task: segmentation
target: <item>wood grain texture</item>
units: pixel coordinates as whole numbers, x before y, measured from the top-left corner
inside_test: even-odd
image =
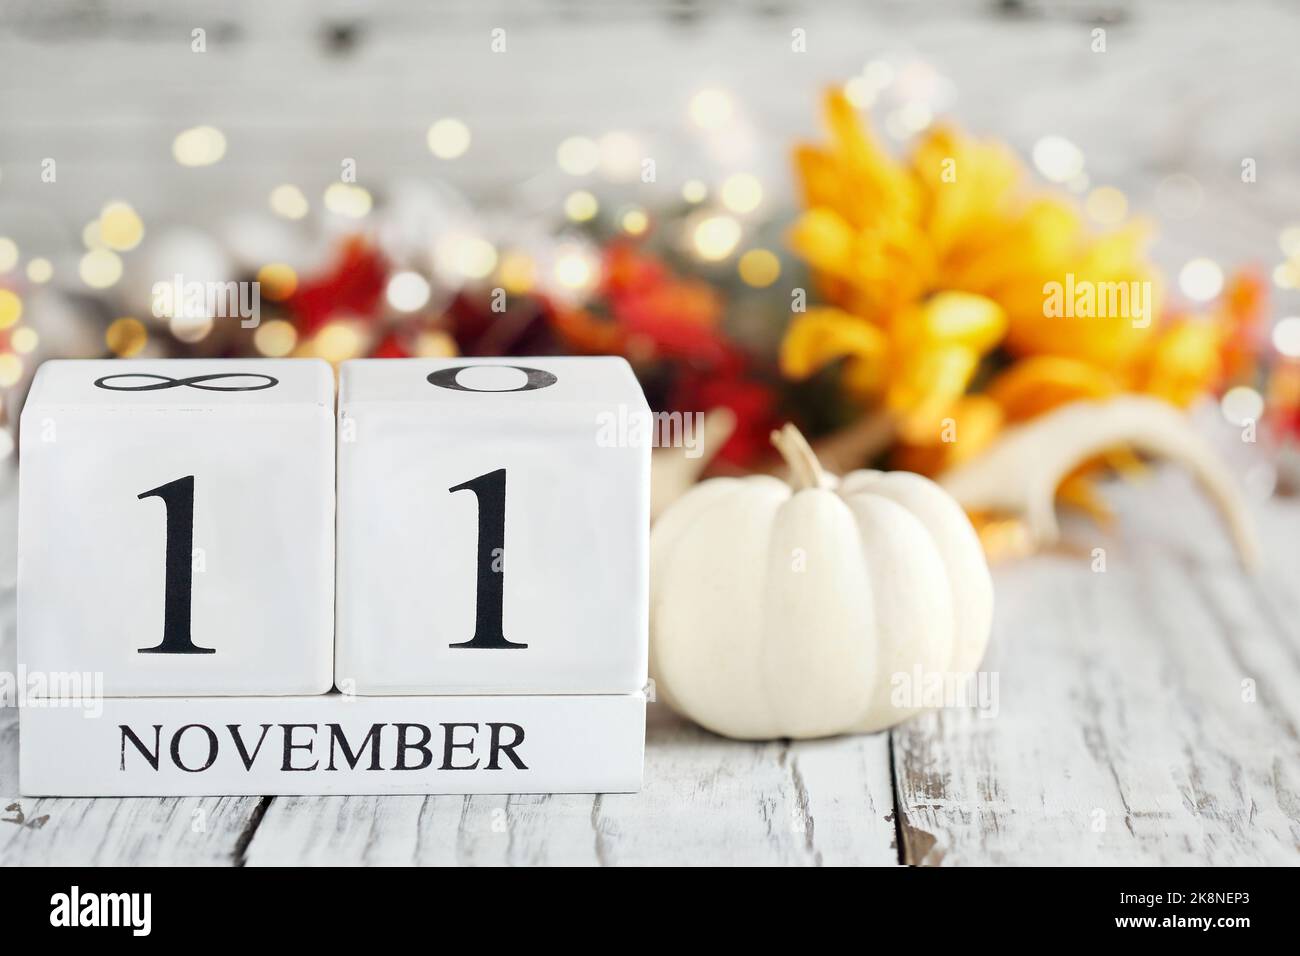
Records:
[[[1145,485],[1110,489],[1120,515],[1115,535],[1081,523],[1068,524],[1068,550],[996,569],[996,630],[985,670],[999,677],[995,715],[948,708],[885,734],[809,742],[736,743],[708,734],[652,704],[647,743],[646,788],[639,794],[587,796],[19,800],[16,795],[17,723],[13,709],[0,710],[0,802],[0,864],[185,864],[787,864],[1154,863],[1300,863],[1300,705],[1289,691],[1300,679],[1300,603],[1296,591],[1300,505],[1275,500],[1259,507],[1268,563],[1256,578],[1242,573],[1215,518],[1184,476],[1166,471]],[[1106,571],[1093,571],[1094,548],[1105,549]],[[11,597],[2,606],[6,634],[12,634]],[[11,669],[12,640],[6,640],[0,658]]]
[[[1146,487],[1112,489],[1123,517],[1115,537],[1081,525],[1072,530],[1078,554],[1044,556],[998,571],[996,636],[985,669],[1000,675],[999,713],[990,719],[958,710],[935,713],[896,730],[893,739],[906,863],[1300,864],[1300,756],[1294,688],[1299,680],[1293,576],[1280,576],[1300,527],[1300,510],[1293,504],[1270,503],[1262,513],[1269,567],[1255,580],[1238,568],[1219,524],[1182,475],[1164,473]],[[1105,549],[1106,571],[1093,571],[1093,548]],[[1289,620],[1275,609],[1291,606]]]
[[[659,162],[660,182],[643,195],[649,206],[676,194],[682,180],[716,170],[707,141],[682,121],[690,94],[707,83],[738,92],[747,136],[732,161],[763,176],[774,205],[789,202],[788,146],[794,137],[818,135],[817,91],[858,71],[867,59],[909,50],[940,69],[952,94],[946,105],[968,130],[1000,136],[1025,155],[1042,134],[1062,133],[1084,149],[1091,182],[1115,184],[1167,226],[1153,255],[1172,274],[1193,254],[1238,263],[1276,254],[1276,235],[1300,190],[1297,119],[1282,92],[1295,87],[1294,6],[1259,2],[1187,14],[1175,0],[1129,5],[1108,26],[1109,51],[1093,55],[1086,4],[1035,2],[1021,16],[997,17],[995,4],[952,0],[931,4],[454,3],[434,16],[422,2],[324,8],[306,1],[114,8],[61,1],[33,4],[0,1],[0,219],[28,256],[74,250],[84,220],[114,195],[131,200],[153,231],[185,221],[211,226],[233,209],[260,209],[276,182],[299,182],[314,202],[348,156],[377,194],[402,179],[443,177],[485,205],[546,211],[574,184],[554,168],[554,148],[565,136],[632,128]],[[987,670],[998,675],[998,715],[946,709],[884,735],[806,743],[739,744],[717,738],[651,706],[644,792],[629,796],[17,800],[17,719],[0,708],[0,808],[0,864],[851,863],[1300,863],[1300,504],[1274,500],[1258,506],[1267,562],[1253,578],[1237,568],[1221,528],[1182,475],[1161,472],[1150,484],[1109,489],[1119,514],[1114,533],[1070,523],[1067,549],[996,569],[997,619]],[[9,471],[0,467],[0,670],[13,670],[14,490]],[[176,166],[169,154],[175,132],[202,121],[221,126],[231,143],[226,160],[201,172]],[[475,134],[471,154],[458,163],[435,164],[423,144],[426,126],[441,115],[464,116]],[[1196,196],[1172,201],[1160,184],[1182,172],[1197,178]],[[486,30],[502,24],[511,32],[508,56],[489,55]],[[42,158],[59,160],[58,186],[32,186]],[[207,24],[209,53],[191,54],[189,30]],[[791,27],[808,29],[809,53],[789,53]],[[1239,181],[1245,156],[1259,162],[1258,182]],[[1093,547],[1106,548],[1106,572],[1091,570]],[[1277,315],[1297,311],[1281,292]],[[76,272],[71,253],[56,268]]]
[[[806,743],[738,744],[686,724],[659,705],[652,705],[647,734],[645,787],[640,794],[373,798],[275,798],[247,850],[248,865],[294,862],[330,864],[442,864],[687,865],[726,862],[745,864],[896,864],[887,742],[883,735]]]
[[[19,733],[17,711],[11,707],[0,708],[0,838],[0,865],[236,865],[242,863],[242,850],[256,825],[266,799],[254,797],[148,799],[35,799],[18,796],[18,759]],[[11,642],[0,648],[0,669],[13,673]],[[12,591],[4,602],[4,615],[12,615]],[[48,759],[60,759],[55,752]]]

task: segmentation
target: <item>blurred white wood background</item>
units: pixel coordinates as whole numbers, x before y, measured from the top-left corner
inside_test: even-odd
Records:
[[[690,95],[706,85],[733,92],[753,132],[731,147],[733,162],[762,173],[781,203],[789,180],[789,145],[796,136],[820,135],[818,92],[882,56],[918,57],[948,81],[947,111],[971,131],[1002,136],[1025,155],[1043,134],[1062,134],[1083,148],[1091,182],[1116,184],[1164,224],[1156,254],[1171,268],[1201,253],[1228,262],[1277,256],[1277,227],[1300,216],[1300,121],[1293,107],[1300,8],[1284,0],[1231,4],[1178,0],[1096,0],[887,2],[552,0],[485,2],[238,0],[179,3],[162,0],[2,0],[0,9],[0,233],[26,237],[33,251],[78,243],[81,228],[110,196],[127,198],[151,225],[175,220],[208,225],[233,207],[264,208],[267,193],[277,182],[296,182],[316,201],[346,156],[357,160],[359,180],[376,188],[405,177],[443,177],[486,206],[560,201],[567,182],[555,166],[555,148],[565,136],[631,130],[659,164],[659,188],[674,192],[685,179],[714,172],[686,118]],[[204,122],[227,135],[227,157],[213,168],[184,169],[171,160],[170,143],[178,130]],[[441,116],[463,117],[473,132],[472,150],[457,162],[436,161],[424,145],[427,126]],[[1157,191],[1162,180],[1185,172],[1201,184],[1201,200]],[[40,161],[49,156],[58,161],[58,183],[40,183]],[[1257,160],[1258,182],[1242,184],[1239,165],[1246,156]],[[491,53],[491,30],[506,29],[507,52]],[[191,53],[191,30],[206,30],[207,53]],[[806,30],[807,53],[791,52],[791,30]],[[1092,29],[1107,29],[1106,53],[1092,53]]]
[[[377,189],[401,177],[443,176],[487,207],[558,201],[567,182],[555,168],[554,148],[565,136],[627,129],[643,139],[665,190],[712,169],[685,117],[690,94],[707,85],[732,90],[752,128],[732,158],[774,184],[774,202],[786,201],[789,142],[818,130],[817,92],[881,56],[918,56],[951,84],[947,110],[971,131],[1002,136],[1025,154],[1042,134],[1060,133],[1082,147],[1092,182],[1116,184],[1162,225],[1156,257],[1172,271],[1193,255],[1273,266],[1280,227],[1300,220],[1300,116],[1294,107],[1300,10],[1294,3],[1102,2],[682,2],[366,3],[0,1],[0,232],[45,255],[76,246],[82,225],[112,196],[129,199],[149,223],[209,223],[233,207],[260,207],[273,184],[296,181],[314,201],[347,156],[357,159],[360,181]],[[0,863],[1071,863],[1293,863],[1300,861],[1300,557],[1300,507],[1288,500],[1257,502],[1267,561],[1255,578],[1238,570],[1216,521],[1183,477],[1162,472],[1151,483],[1112,490],[1121,514],[1114,533],[1072,522],[1068,550],[998,568],[995,634],[987,668],[1001,676],[998,717],[946,710],[884,735],[809,743],[736,744],[705,734],[652,707],[644,793],[606,796],[22,801],[17,796],[17,719],[10,709],[0,717]],[[0,669],[13,668],[14,488],[6,475],[0,504]],[[169,156],[174,133],[201,122],[221,127],[230,145],[217,166],[183,170]],[[470,154],[449,164],[433,160],[423,138],[431,121],[447,114],[462,117],[474,133]],[[1084,556],[1096,545],[1108,548],[1108,572],[1096,575]],[[58,183],[39,183],[42,158],[58,159]],[[1160,184],[1181,173],[1200,187],[1175,194]],[[490,29],[507,29],[507,54],[490,53]],[[1293,293],[1277,293],[1274,314],[1298,311]],[[193,28],[207,30],[207,53],[189,52]],[[790,51],[793,28],[807,30],[808,53]],[[1091,30],[1107,29],[1107,53],[1091,52]],[[1240,181],[1242,159],[1257,161],[1257,182]]]

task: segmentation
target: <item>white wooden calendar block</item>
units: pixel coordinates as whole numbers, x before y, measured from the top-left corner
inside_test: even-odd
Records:
[[[620,695],[449,697],[280,697],[112,698],[70,707],[67,701],[29,700],[20,712],[20,790],[28,796],[123,796],[626,792],[641,788],[646,704],[642,693]]]
[[[338,615],[336,681],[341,690],[363,694],[618,694],[639,690],[646,682],[650,433],[648,405],[630,368],[621,358],[547,358],[358,361],[344,362],[340,374]]]
[[[20,660],[29,672],[44,674],[100,674],[107,695],[315,694],[332,686],[334,473],[333,377],[327,363],[313,360],[240,360],[54,361],[40,366],[21,417],[18,630]]]

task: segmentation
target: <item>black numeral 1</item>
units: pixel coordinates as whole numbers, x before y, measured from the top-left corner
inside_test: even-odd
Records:
[[[165,599],[163,637],[161,643],[153,647],[138,649],[139,653],[194,654],[215,654],[215,649],[198,647],[193,642],[191,633],[193,550],[194,476],[190,475],[170,482],[140,494],[139,499],[157,497],[163,500],[166,511]]]
[[[448,645],[453,648],[502,649],[527,648],[527,644],[511,642],[503,634],[503,601],[504,567],[494,569],[494,561],[502,559],[504,554],[506,470],[498,469],[453,487],[449,491],[471,490],[477,496],[478,507],[477,583],[475,634],[471,640]]]

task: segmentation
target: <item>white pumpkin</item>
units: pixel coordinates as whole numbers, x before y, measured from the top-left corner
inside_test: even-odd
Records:
[[[717,733],[741,739],[806,738],[883,729],[918,712],[917,700],[891,701],[895,676],[972,674],[981,660],[990,634],[993,600],[991,579],[979,540],[961,507],[935,483],[915,473],[856,471],[837,481],[822,471],[809,445],[792,425],[772,437],[790,467],[790,482],[769,476],[711,479],[696,486],[658,518],[651,535],[651,669],[659,696],[680,713]]]

